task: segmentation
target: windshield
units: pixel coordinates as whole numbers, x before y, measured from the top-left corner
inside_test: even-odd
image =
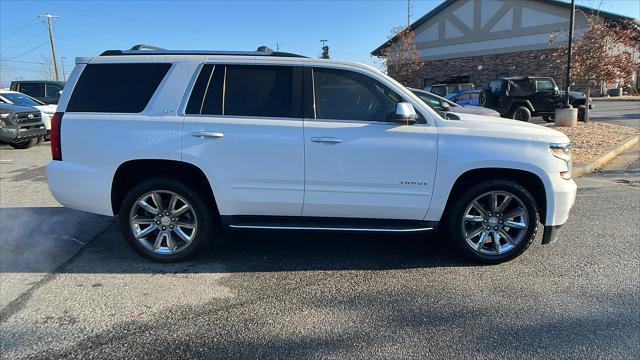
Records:
[[[19,93],[0,93],[0,95],[12,103],[12,104],[26,106],[36,106],[43,105],[43,103],[41,103],[36,100],[31,98],[26,95]]]
[[[455,107],[459,106],[459,105],[444,98],[426,92],[418,91],[412,91],[414,94],[429,106],[435,110],[440,111],[442,110],[441,103],[444,102],[450,105],[450,107]]]

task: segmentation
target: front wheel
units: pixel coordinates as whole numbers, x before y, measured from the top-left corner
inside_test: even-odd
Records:
[[[531,194],[522,186],[512,181],[506,180],[492,180],[475,185],[468,189],[455,202],[446,221],[449,234],[458,248],[468,257],[475,261],[486,263],[498,263],[510,260],[522,254],[531,244],[537,231],[538,217],[538,211],[536,203]]]
[[[163,262],[173,262],[181,260],[193,254],[204,245],[211,233],[213,215],[211,209],[197,192],[179,182],[168,179],[159,179],[144,182],[130,190],[123,201],[120,209],[119,218],[121,231],[131,248],[144,257],[154,261]]]

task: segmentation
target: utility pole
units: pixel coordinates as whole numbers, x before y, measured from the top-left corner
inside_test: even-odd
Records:
[[[411,5],[411,0],[407,0],[407,27],[409,27],[411,23],[410,19],[411,19],[412,6]]]
[[[566,74],[565,95],[565,108],[571,108],[569,96],[571,77],[572,50],[574,28],[575,12],[575,0],[571,0],[571,9],[569,31],[568,45],[567,58],[567,70]]]
[[[67,57],[61,57],[61,62],[63,78],[63,81],[66,81],[66,76],[65,72],[64,59]]]
[[[321,58],[324,59],[329,59],[329,46],[328,46],[325,44],[329,41],[325,39],[326,40],[320,40],[320,41],[322,44],[322,51]]]
[[[59,79],[58,74],[58,70],[56,56],[54,40],[52,30],[51,23],[51,19],[55,19],[59,18],[59,16],[55,16],[48,13],[40,15],[40,17],[46,18],[47,23],[50,42],[52,52],[52,56],[54,69],[54,77],[57,82]]]

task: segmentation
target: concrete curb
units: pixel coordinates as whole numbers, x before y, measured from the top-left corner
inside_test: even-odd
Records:
[[[640,135],[633,135],[622,142],[613,146],[606,152],[595,159],[589,162],[583,163],[578,166],[574,166],[572,172],[572,176],[576,178],[582,175],[596,171],[596,170],[612,160],[625,151],[632,147],[640,141]]]
[[[592,102],[609,101],[640,101],[640,96],[624,96],[620,97],[591,97]]]

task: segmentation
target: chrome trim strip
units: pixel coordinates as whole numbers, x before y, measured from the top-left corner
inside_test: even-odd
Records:
[[[413,232],[430,231],[435,229],[430,227],[422,228],[393,229],[375,228],[354,228],[322,227],[315,227],[293,226],[279,226],[257,225],[234,225],[232,224],[228,226],[232,228],[245,229],[262,229],[285,230],[306,230],[329,231],[351,231],[374,232]]]

